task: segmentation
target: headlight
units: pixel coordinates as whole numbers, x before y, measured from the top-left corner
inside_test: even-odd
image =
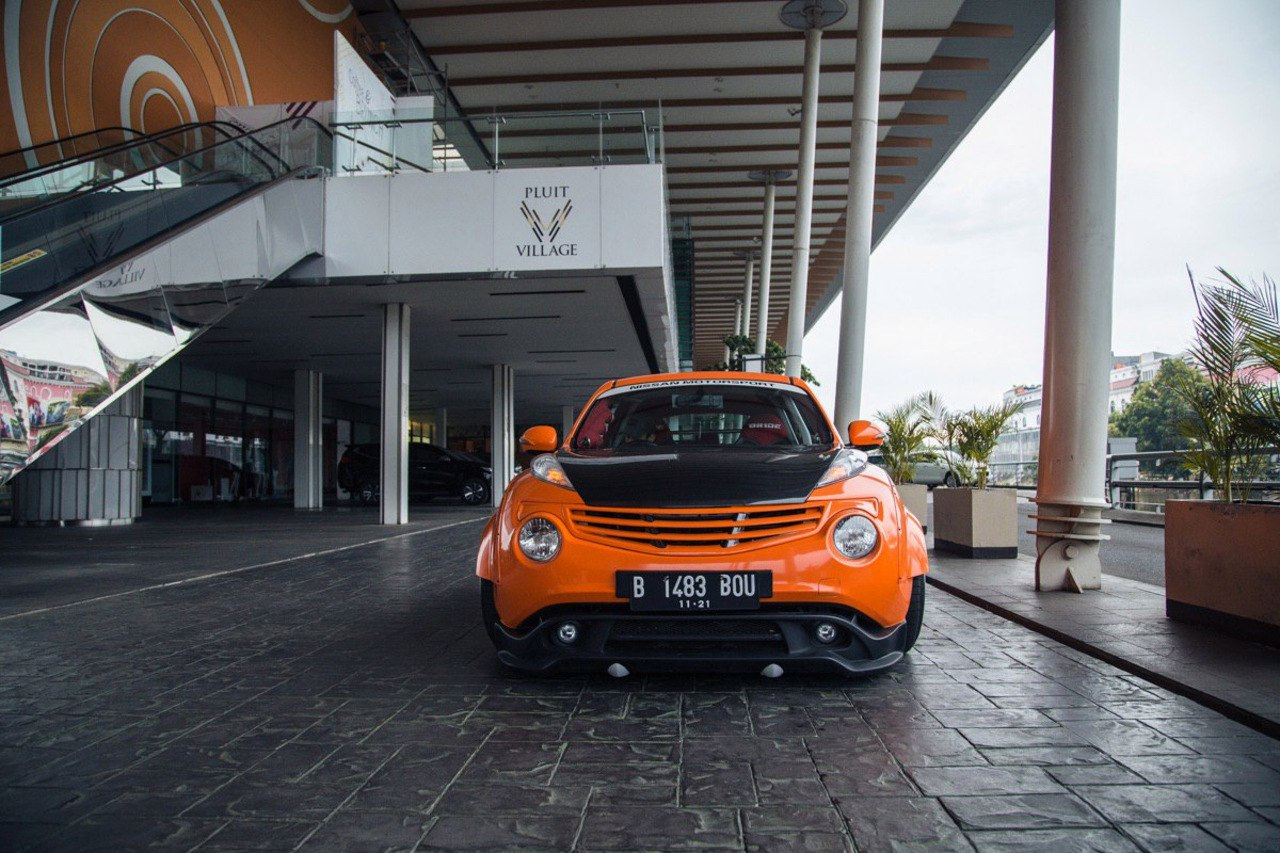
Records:
[[[562,542],[562,537],[555,524],[548,519],[541,517],[533,517],[521,527],[518,536],[518,543],[523,553],[529,558],[538,562],[546,562],[556,557],[560,550]]]
[[[817,487],[824,486],[857,476],[867,467],[868,461],[867,454],[859,450],[846,448],[837,452],[827,470],[819,481]]]
[[[560,464],[552,454],[544,454],[535,458],[530,465],[530,469],[535,477],[551,484],[572,490],[573,487],[567,475]]]
[[[835,549],[846,558],[857,559],[864,557],[873,551],[878,541],[878,533],[874,524],[866,517],[859,515],[850,515],[839,521],[832,534],[832,543]]]

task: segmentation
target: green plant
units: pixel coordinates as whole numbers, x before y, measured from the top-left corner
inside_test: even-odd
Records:
[[[1280,373],[1280,301],[1274,280],[1264,274],[1262,284],[1252,281],[1246,284],[1219,266],[1218,271],[1229,283],[1236,314],[1243,328],[1247,351],[1258,367],[1264,366]],[[1280,446],[1280,385],[1261,388],[1251,401],[1253,407],[1245,426],[1267,445]],[[1255,366],[1251,364],[1246,369],[1245,379]]]
[[[918,407],[925,417],[934,438],[946,452],[933,451],[934,457],[942,459],[955,483],[967,483],[972,481],[973,476],[971,471],[961,458],[957,450],[960,413],[950,410],[936,391],[925,391],[916,398]]]
[[[917,397],[906,401],[886,411],[877,412],[876,416],[886,427],[881,451],[884,467],[896,483],[906,483],[913,479],[915,462],[932,459],[935,455],[927,445],[933,433],[926,411],[921,407],[921,398]]]
[[[1230,284],[1197,283],[1189,268],[1188,273],[1196,303],[1195,338],[1189,352],[1194,362],[1205,372],[1205,383],[1180,382],[1179,391],[1192,413],[1178,424],[1191,445],[1180,454],[1187,464],[1213,483],[1219,500],[1228,503],[1248,499],[1250,484],[1265,466],[1265,457],[1257,452],[1267,444],[1267,411],[1275,405],[1274,392],[1251,381],[1249,374],[1258,352],[1252,338],[1260,336],[1256,316],[1252,317],[1248,288],[1220,268]]]
[[[706,369],[713,370],[743,371],[744,357],[755,355],[756,338],[739,335],[725,336],[723,342],[729,349],[729,360],[712,365]],[[772,339],[767,339],[766,346],[764,372],[779,374],[786,374],[786,352],[782,346]],[[816,386],[820,384],[808,367],[802,364],[800,378],[810,384]]]
[[[1164,361],[1151,381],[1138,384],[1128,404],[1120,411],[1111,416],[1109,426],[1113,436],[1133,437],[1137,439],[1137,450],[1141,452],[1180,449],[1187,446],[1187,440],[1177,426],[1180,422],[1191,415],[1191,410],[1179,389],[1187,385],[1206,384],[1203,376],[1183,360],[1175,357]]]
[[[74,400],[74,405],[87,408],[95,407],[112,394],[113,389],[106,380],[93,385],[78,393]]]
[[[1007,402],[995,406],[985,407],[975,407],[953,417],[950,427],[953,431],[957,449],[961,456],[968,465],[972,476],[969,481],[979,489],[986,489],[989,473],[989,461],[998,443],[1000,435],[1004,433],[1010,420],[1024,407],[1021,402]]]

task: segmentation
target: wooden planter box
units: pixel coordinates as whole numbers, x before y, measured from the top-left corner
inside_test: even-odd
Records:
[[[928,530],[928,498],[929,490],[927,486],[922,484],[904,483],[896,486],[906,509],[918,518],[926,533]]]
[[[1015,559],[1018,553],[1017,504],[1016,491],[1011,489],[980,490],[969,488],[941,488],[934,489],[934,540],[936,549],[972,558],[993,559]]]
[[[1230,504],[1193,500],[1170,500],[1165,503],[1165,567],[1166,613],[1170,618],[1203,624],[1258,641],[1280,646],[1280,505]]]

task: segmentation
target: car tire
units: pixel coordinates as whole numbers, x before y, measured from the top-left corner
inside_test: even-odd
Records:
[[[461,498],[465,504],[476,506],[488,503],[490,496],[489,484],[478,478],[470,478],[462,483]]]
[[[362,484],[354,493],[354,499],[363,506],[372,506],[378,503],[378,491],[376,487],[371,484]]]
[[[948,471],[944,476],[941,486],[942,485],[949,488],[957,486],[957,479],[952,472]]]
[[[497,625],[499,618],[495,601],[495,586],[490,580],[480,578],[480,602],[483,624],[487,635],[495,648],[500,647]]]
[[[903,652],[907,653],[915,644],[923,626],[926,585],[926,578],[922,575],[913,579],[911,598],[906,619]]]

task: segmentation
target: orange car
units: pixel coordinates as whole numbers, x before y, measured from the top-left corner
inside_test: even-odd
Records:
[[[922,626],[927,555],[922,525],[905,510],[891,481],[862,451],[880,445],[881,433],[866,420],[850,423],[848,448],[804,382],[772,374],[702,372],[643,376],[609,382],[596,391],[561,446],[552,427],[533,427],[520,440],[525,451],[542,453],[510,485],[484,532],[477,562],[484,622],[503,664],[527,671],[596,668],[621,676],[636,668],[724,670],[874,672],[893,666],[915,642]]]

